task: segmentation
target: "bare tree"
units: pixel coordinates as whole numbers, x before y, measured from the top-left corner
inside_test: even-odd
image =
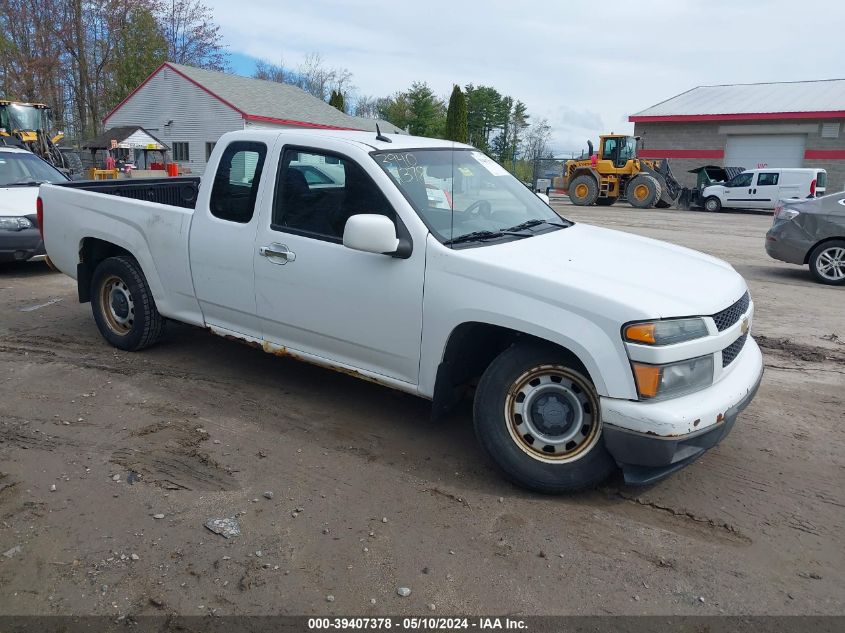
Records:
[[[352,72],[342,67],[331,68],[326,66],[322,56],[318,53],[309,53],[297,70],[297,76],[296,85],[313,95],[323,100],[327,100],[333,90],[346,97],[354,88],[352,81]]]
[[[551,127],[546,118],[540,118],[535,121],[527,130],[523,140],[523,147],[522,151],[523,159],[529,162],[548,157],[549,153],[548,145],[551,135]]]
[[[199,0],[162,0],[158,7],[157,16],[161,24],[163,33],[168,44],[168,59],[173,62],[215,70],[227,70],[226,54],[219,27],[214,21],[212,10]]]
[[[276,64],[262,60],[257,61],[253,77],[259,79],[281,83],[292,84],[296,83],[295,73],[284,66],[283,62]]]
[[[376,119],[379,118],[379,98],[362,95],[357,97],[353,110],[354,115],[359,117]]]

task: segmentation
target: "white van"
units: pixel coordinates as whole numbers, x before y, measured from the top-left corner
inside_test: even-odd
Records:
[[[768,168],[743,171],[728,182],[712,185],[703,189],[701,196],[705,210],[715,212],[723,208],[774,209],[779,199],[802,199],[824,196],[827,176],[825,169],[807,168]]]

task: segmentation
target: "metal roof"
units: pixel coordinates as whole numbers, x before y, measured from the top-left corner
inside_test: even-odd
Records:
[[[629,121],[680,120],[696,120],[802,118],[845,117],[845,79],[790,82],[699,86],[630,116]]]
[[[375,131],[378,123],[382,132],[403,133],[401,129],[387,121],[353,116],[343,113],[324,101],[295,86],[188,66],[171,62],[165,62],[145,80],[143,84],[105,117],[106,120],[139,90],[146,83],[163,69],[168,68],[190,81],[238,112],[247,120],[310,127],[321,127]]]

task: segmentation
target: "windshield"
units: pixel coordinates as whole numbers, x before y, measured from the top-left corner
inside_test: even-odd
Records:
[[[60,172],[33,154],[13,152],[0,152],[0,187],[36,185],[45,182],[63,182],[68,179]]]
[[[439,241],[449,244],[459,240],[464,243],[518,239],[572,224],[559,216],[524,185],[494,161],[479,151],[464,149],[422,149],[397,152],[383,151],[372,154],[376,161],[393,180]]]
[[[626,162],[636,157],[636,146],[637,140],[633,137],[627,137],[624,144],[620,150],[620,162]]]
[[[38,130],[44,128],[42,116],[45,110],[30,106],[11,104],[8,107],[11,130]]]

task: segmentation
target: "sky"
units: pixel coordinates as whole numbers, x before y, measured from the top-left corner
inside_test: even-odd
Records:
[[[654,0],[586,2],[559,1],[447,0],[334,0],[204,0],[213,10],[229,52],[232,71],[250,75],[258,58],[296,68],[308,53],[319,52],[328,66],[349,68],[358,94],[383,96],[408,88],[413,81],[424,81],[446,99],[454,84],[488,85],[525,103],[533,119],[546,118],[552,128],[551,148],[559,157],[584,150],[588,137],[596,141],[600,133],[632,131],[628,116],[699,85],[845,78],[845,4],[837,0],[743,0]]]

